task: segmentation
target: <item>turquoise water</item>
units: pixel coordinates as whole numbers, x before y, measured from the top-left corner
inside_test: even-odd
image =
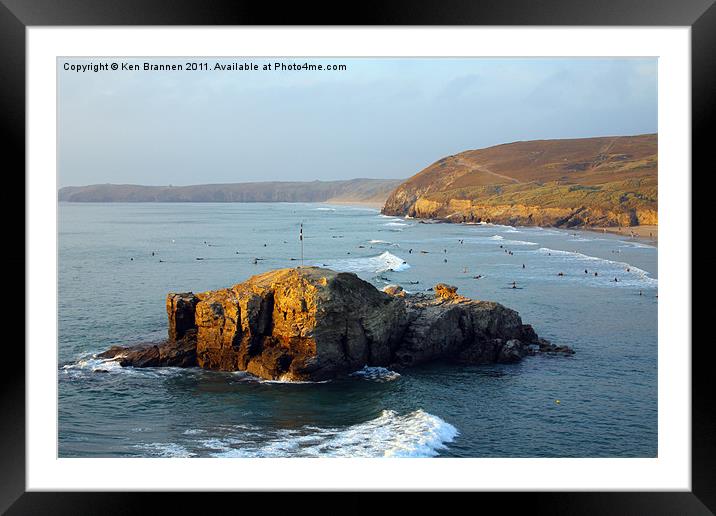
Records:
[[[65,457],[195,457],[382,456],[533,457],[656,457],[657,450],[657,248],[650,245],[603,233],[489,225],[424,224],[416,220],[382,216],[374,209],[315,204],[59,204],[59,456]],[[456,285],[464,296],[499,301],[514,309],[546,339],[575,348],[574,357],[535,356],[513,365],[467,366],[436,364],[400,372],[372,370],[347,379],[317,384],[290,384],[260,381],[245,374],[175,369],[122,369],[92,357],[112,345],[162,338],[166,333],[165,295],[170,291],[200,291],[229,286],[263,271],[300,264],[299,223],[303,221],[305,263],[353,272],[380,288],[395,283],[410,291],[424,290],[441,281]]]

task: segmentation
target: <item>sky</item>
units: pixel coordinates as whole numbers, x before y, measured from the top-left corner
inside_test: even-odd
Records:
[[[644,134],[657,132],[657,59],[625,58],[544,59],[540,58],[332,58],[310,59],[203,58],[58,59],[58,186],[108,184],[178,185],[264,181],[332,180],[358,178],[407,178],[446,155],[521,140]],[[274,70],[273,62],[345,65],[345,70]],[[143,63],[160,64],[206,63],[208,70],[143,71]],[[215,70],[215,64],[248,63],[258,65],[259,71]],[[119,70],[76,71],[65,67],[118,63]],[[140,70],[121,70],[122,63],[139,65]],[[262,69],[269,62],[272,70]]]

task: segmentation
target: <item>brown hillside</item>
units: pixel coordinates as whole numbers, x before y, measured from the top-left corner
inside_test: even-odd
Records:
[[[657,134],[560,140],[542,140],[510,143],[483,149],[467,151],[440,159],[399,186],[388,199],[383,210],[386,214],[445,219],[452,221],[488,221],[500,223],[569,226],[599,226],[653,224],[657,222]]]

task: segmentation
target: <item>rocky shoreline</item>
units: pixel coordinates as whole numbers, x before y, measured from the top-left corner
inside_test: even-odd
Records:
[[[420,197],[400,203],[395,202],[399,194],[397,190],[381,209],[382,214],[392,216],[405,216],[417,219],[437,220],[448,223],[488,223],[517,226],[532,226],[577,229],[599,229],[603,228],[638,227],[642,225],[656,225],[658,219],[656,209],[642,209],[612,210],[583,205],[569,208],[514,204],[504,205],[486,205],[475,201],[462,199],[451,199],[446,202],[439,202]]]
[[[320,381],[351,373],[366,366],[379,366],[398,369],[438,360],[475,364],[518,362],[526,356],[541,353],[574,354],[568,346],[556,346],[537,336],[532,326],[523,323],[517,312],[495,302],[474,300],[459,295],[455,287],[438,283],[432,294],[408,294],[399,287],[390,287],[383,292],[351,273],[341,273],[318,267],[275,269],[229,288],[195,294],[191,292],[168,294],[166,304],[169,327],[166,341],[113,347],[97,357],[116,360],[124,367],[196,367],[224,371],[244,371],[264,379],[291,381]]]

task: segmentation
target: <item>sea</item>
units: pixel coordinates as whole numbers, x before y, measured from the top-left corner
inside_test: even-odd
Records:
[[[648,242],[600,232],[481,224],[448,224],[382,215],[374,208],[313,203],[59,203],[58,252],[58,457],[657,457],[657,247]],[[516,364],[474,366],[438,363],[397,371],[374,367],[360,370],[345,378],[321,383],[291,383],[262,380],[243,372],[216,372],[192,368],[124,368],[95,356],[107,347],[161,339],[167,335],[165,296],[171,291],[203,291],[226,287],[271,269],[303,265],[352,272],[379,288],[396,284],[411,292],[424,292],[441,281],[457,286],[459,293],[476,299],[497,301],[518,311],[541,337],[576,350],[574,356],[531,356]],[[303,250],[298,235],[303,224]]]

